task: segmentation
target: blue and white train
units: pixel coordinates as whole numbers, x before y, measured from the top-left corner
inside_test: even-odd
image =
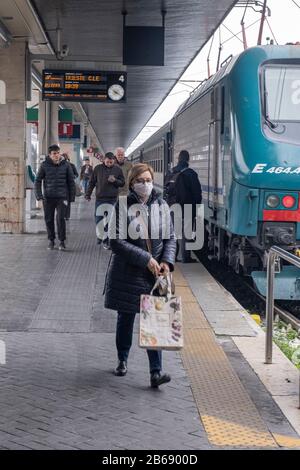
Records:
[[[281,46],[261,46],[248,49],[225,63],[217,73],[202,84],[179,109],[171,121],[164,126],[129,156],[130,160],[148,162],[153,166],[157,185],[162,188],[164,177],[169,169],[175,165],[181,149],[189,150],[190,155],[190,166],[198,173],[202,186],[208,248],[217,259],[225,261],[237,272],[251,274],[259,290],[265,295],[266,283],[266,252],[274,244],[300,256],[300,45]],[[300,270],[282,263],[278,268],[275,284],[275,294],[278,299],[300,299]]]

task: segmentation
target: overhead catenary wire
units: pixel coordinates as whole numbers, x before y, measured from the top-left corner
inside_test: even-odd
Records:
[[[265,19],[267,23],[271,33],[277,45],[278,45],[278,42],[276,38],[269,22],[267,18],[267,16]]]
[[[243,31],[241,31],[238,33],[237,34],[233,33],[233,31],[224,24],[222,24],[223,27],[229,31],[232,35],[231,37],[226,40],[222,42],[223,45],[234,37],[236,37],[239,41],[243,43],[242,39],[241,39],[237,36]],[[248,28],[257,22],[257,21],[251,25],[248,26],[247,28]]]
[[[294,0],[291,1],[300,9],[300,5]]]
[[[237,33],[236,34],[231,31],[228,27],[223,24],[224,27],[229,30],[229,32],[233,35],[227,39],[224,42],[223,40],[223,45],[227,42],[231,40],[235,37],[241,41],[239,42],[244,42],[238,37],[239,36],[237,35],[242,33],[242,31],[240,31]],[[253,26],[259,22],[260,22],[260,19],[258,19],[246,27],[245,29],[248,29]]]

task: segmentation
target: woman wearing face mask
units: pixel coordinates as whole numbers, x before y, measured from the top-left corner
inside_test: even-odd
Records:
[[[169,207],[153,188],[154,171],[148,164],[140,163],[133,166],[128,176],[129,192],[126,201],[119,201],[115,208],[115,218],[111,218],[109,230],[112,255],[107,272],[105,290],[105,307],[118,311],[116,338],[116,344],[119,362],[114,372],[116,376],[125,376],[127,372],[127,361],[132,341],[134,321],[136,314],[140,309],[140,294],[149,294],[159,274],[167,274],[174,269],[176,245],[172,223],[170,221]],[[172,380],[168,374],[162,374],[162,358],[161,351],[147,350],[150,369],[150,386],[155,388]]]

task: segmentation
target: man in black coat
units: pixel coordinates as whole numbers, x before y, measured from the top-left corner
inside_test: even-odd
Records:
[[[58,145],[51,145],[49,148],[49,154],[41,165],[37,174],[34,187],[36,199],[43,201],[45,219],[49,242],[48,249],[54,249],[55,245],[55,229],[54,218],[56,210],[56,217],[58,237],[60,241],[59,250],[65,250],[66,229],[65,218],[66,209],[69,201],[74,203],[75,197],[75,184],[73,170],[67,161],[60,156],[60,149]],[[42,189],[43,182],[43,191]]]
[[[181,249],[181,257],[180,261],[184,263],[190,263],[195,261],[191,257],[191,253],[185,246],[189,239],[186,232],[191,232],[196,215],[197,204],[201,204],[202,200],[202,194],[201,185],[197,174],[193,169],[189,168],[189,152],[185,150],[181,150],[178,159],[178,163],[166,177],[165,188],[165,198],[170,206],[176,203],[180,204],[182,211],[182,237],[179,241],[179,246]],[[185,216],[184,209],[186,205],[189,205],[191,210],[189,217]]]

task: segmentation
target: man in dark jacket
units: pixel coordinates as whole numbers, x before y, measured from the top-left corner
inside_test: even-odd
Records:
[[[123,147],[117,147],[115,150],[115,155],[117,162],[118,166],[121,168],[125,180],[125,184],[119,192],[120,197],[121,196],[127,196],[128,192],[128,176],[130,171],[132,167],[132,163],[128,161],[126,161],[125,156],[125,151]]]
[[[65,220],[65,213],[68,201],[74,202],[75,198],[75,188],[74,175],[71,167],[65,159],[61,158],[60,153],[60,149],[58,145],[51,145],[49,148],[49,154],[41,165],[36,178],[34,189],[37,200],[43,200],[44,213],[49,242],[48,249],[54,249],[55,243],[55,229],[54,218],[56,209],[56,217],[58,236],[60,241],[59,250],[65,250],[66,229]],[[43,182],[43,191],[42,189]]]
[[[179,241],[179,245],[181,249],[181,261],[185,263],[195,262],[191,257],[190,251],[186,249],[186,242],[188,242],[187,231],[191,232],[196,215],[197,204],[201,204],[202,200],[202,194],[201,185],[197,174],[193,169],[189,168],[189,151],[183,150],[179,152],[178,165],[174,167],[172,171],[166,176],[166,198],[169,205],[176,203],[180,204],[182,211],[182,237]],[[191,209],[191,217],[185,218],[184,209],[185,205],[189,205]]]
[[[85,196],[87,200],[90,200],[94,188],[96,187],[95,219],[96,228],[105,216],[99,214],[99,207],[103,204],[110,204],[114,205],[118,197],[119,189],[124,186],[125,182],[122,170],[116,165],[114,165],[115,161],[114,153],[110,152],[106,152],[103,164],[100,164],[95,167]],[[97,235],[97,243],[101,245],[102,241],[99,235],[98,231],[96,231]]]

